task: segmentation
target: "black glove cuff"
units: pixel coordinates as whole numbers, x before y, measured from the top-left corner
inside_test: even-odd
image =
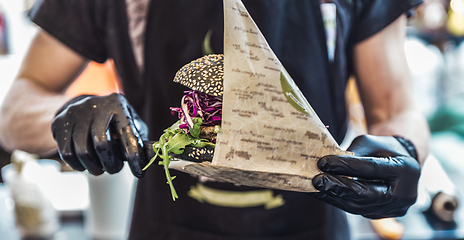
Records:
[[[72,99],[65,104],[59,109],[55,115],[55,117],[68,107],[70,105],[87,97],[94,96],[96,95],[80,95]]]
[[[399,136],[392,136],[396,139],[397,139],[400,144],[407,150],[411,157],[416,158],[414,159],[418,160],[418,156],[417,151],[413,143],[409,140],[403,137]]]

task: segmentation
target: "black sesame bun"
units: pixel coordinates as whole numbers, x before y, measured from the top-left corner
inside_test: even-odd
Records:
[[[185,65],[177,72],[173,81],[181,84],[193,90],[199,91],[209,95],[218,96],[222,96],[223,92],[224,66],[224,54],[209,54],[211,55],[206,55],[189,63]]]
[[[214,148],[201,147],[201,148],[186,146],[183,153],[181,154],[173,154],[174,157],[177,158],[188,161],[197,162],[203,162],[205,161],[212,162],[212,161],[214,154]]]
[[[223,93],[224,65],[224,54],[212,54],[210,55],[206,55],[191,62],[183,66],[176,74],[173,81],[181,84],[193,90],[202,92],[209,95],[220,97],[222,97]],[[214,148],[210,148],[204,147],[200,148],[187,146],[182,154],[174,154],[173,156],[180,159],[195,162],[212,161],[214,154]],[[211,140],[216,140],[217,133],[214,132],[214,126],[201,126],[200,138]]]

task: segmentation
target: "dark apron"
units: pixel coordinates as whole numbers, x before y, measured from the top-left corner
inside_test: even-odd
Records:
[[[190,189],[198,184],[198,179],[187,174],[172,170],[172,175],[178,176],[173,182],[180,198],[173,203],[162,167],[154,164],[147,171],[144,178],[139,180],[135,202],[130,236],[130,240],[163,239],[194,239],[211,240],[244,239],[282,239],[291,240],[314,239],[349,239],[349,233],[344,213],[313,198],[309,194],[283,191],[273,191],[274,196],[281,195],[286,203],[282,206],[267,210],[262,206],[241,208],[217,206],[206,202],[201,202],[187,195]],[[142,103],[136,107],[151,129],[150,139],[157,140],[164,129],[177,120],[175,116],[171,116],[169,107],[179,105],[184,87],[172,82],[175,72],[186,63],[202,56],[202,45],[206,34],[209,30],[213,31],[211,47],[215,53],[223,53],[223,12],[221,0],[152,0],[147,23],[145,69],[142,87],[138,93],[131,96],[130,102]],[[334,77],[333,65],[328,63],[324,29],[318,0],[243,0],[245,5],[253,18],[275,52],[323,121],[329,128],[337,140],[343,139],[345,129],[344,90],[346,78]],[[224,183],[208,182],[203,184],[209,188],[234,192],[254,191],[260,189]]]

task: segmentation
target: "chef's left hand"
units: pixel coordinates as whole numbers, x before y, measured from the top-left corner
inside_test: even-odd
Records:
[[[411,205],[417,200],[417,186],[420,175],[420,166],[417,160],[417,154],[413,144],[409,140],[399,137],[364,135],[356,138],[348,149],[356,156],[340,156],[332,155],[323,157],[318,161],[318,166],[323,173],[313,178],[313,186],[321,192],[314,193],[316,197],[328,203],[348,212],[375,219],[379,218],[403,216]]]

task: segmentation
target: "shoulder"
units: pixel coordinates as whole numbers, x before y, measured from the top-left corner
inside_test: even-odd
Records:
[[[422,0],[347,0],[340,0],[345,1],[352,2],[355,13],[354,23],[355,37],[355,41],[358,42],[363,40],[377,33],[389,25],[402,15],[412,10],[413,8],[422,3]]]
[[[106,60],[107,54],[105,47],[105,40],[111,22],[118,22],[114,20],[121,17],[121,14],[117,14],[118,9],[124,9],[124,0],[41,0],[36,3],[29,13],[31,20],[51,35],[69,47],[85,57],[98,62],[102,62]]]

